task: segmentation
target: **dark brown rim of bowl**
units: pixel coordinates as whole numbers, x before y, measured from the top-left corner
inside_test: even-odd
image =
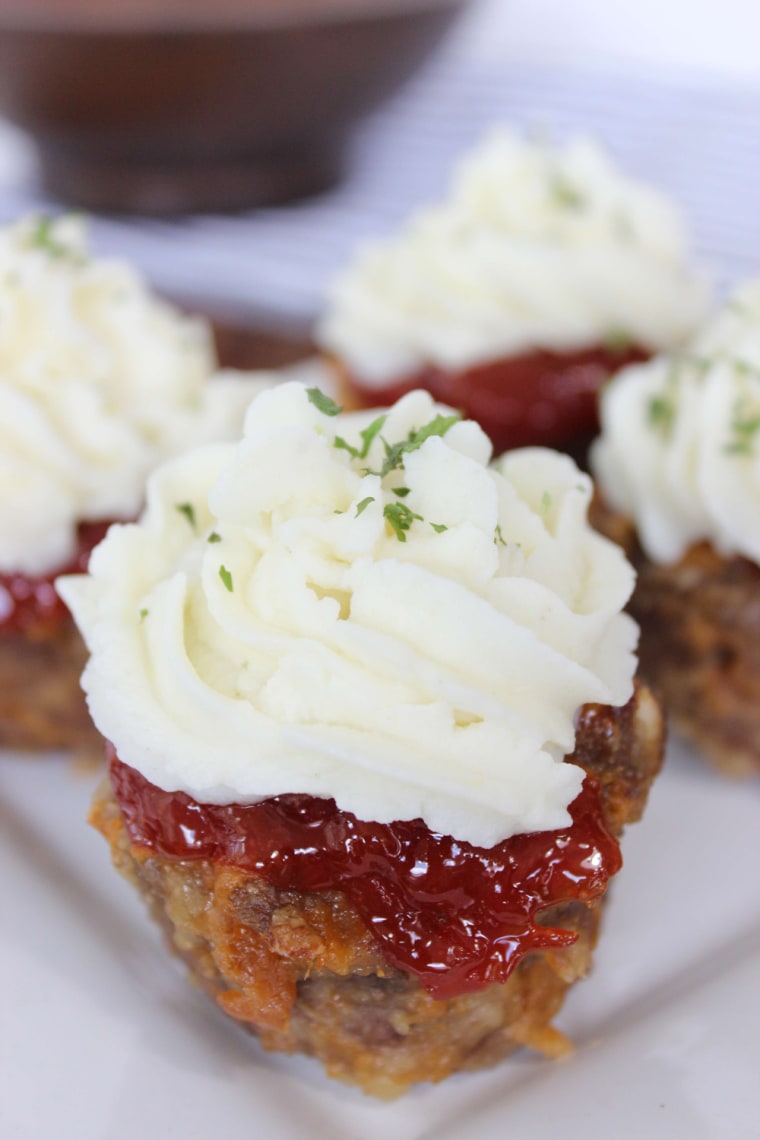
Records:
[[[110,0],[106,6],[101,0],[0,0],[0,31],[70,35],[99,34],[171,33],[175,34],[237,30],[270,30],[336,24],[420,15],[426,11],[462,8],[472,0],[316,0],[215,0],[210,11],[207,0],[125,0],[121,4]]]

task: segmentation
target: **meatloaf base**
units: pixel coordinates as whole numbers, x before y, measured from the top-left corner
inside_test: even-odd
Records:
[[[140,890],[171,947],[185,962],[193,979],[231,1016],[253,1031],[267,1050],[305,1053],[319,1058],[330,1076],[359,1085],[365,1092],[389,1100],[419,1081],[438,1082],[453,1072],[490,1066],[519,1046],[527,1045],[553,1058],[569,1050],[569,1041],[550,1025],[570,985],[588,972],[599,929],[601,905],[575,902],[545,910],[541,920],[578,932],[577,942],[569,948],[533,953],[523,959],[506,982],[445,1001],[432,999],[415,977],[391,967],[341,891],[306,893],[276,889],[254,873],[206,861],[176,861],[160,858],[132,846],[107,780],[95,798],[90,820],[109,841],[115,867]],[[650,786],[663,758],[664,725],[659,706],[648,690],[640,687],[624,709],[590,705],[581,709],[574,760],[599,779],[606,822],[615,834],[642,814]]]
[[[87,756],[102,755],[102,740],[92,723],[79,682],[87,659],[85,646],[71,616],[67,613],[54,625],[47,624],[18,631],[6,631],[0,634],[0,747],[22,751],[73,750]]]
[[[596,528],[623,547],[637,570],[637,585],[628,610],[641,626],[640,673],[661,698],[676,730],[696,745],[716,769],[728,775],[739,778],[760,775],[760,567],[741,556],[723,557],[706,541],[692,546],[678,562],[670,565],[655,564],[644,555],[632,522],[596,501],[591,518]]]

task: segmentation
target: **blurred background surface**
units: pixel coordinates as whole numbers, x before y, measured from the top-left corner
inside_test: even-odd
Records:
[[[324,193],[287,205],[226,214],[203,213],[165,218],[100,214],[93,219],[97,250],[130,258],[159,287],[187,304],[221,316],[232,325],[230,345],[250,327],[272,341],[272,359],[297,352],[320,305],[327,284],[362,241],[393,232],[414,207],[439,195],[454,159],[494,121],[511,121],[562,135],[580,129],[598,137],[627,169],[669,191],[683,206],[694,232],[697,251],[722,285],[760,271],[760,153],[757,142],[760,113],[760,7],[752,0],[622,0],[471,0],[448,33],[442,24],[394,79],[402,87],[353,132],[342,181]],[[62,204],[42,190],[38,158],[26,135],[0,119],[0,222],[32,210],[56,210]],[[284,97],[304,83],[304,71],[295,61],[277,72]],[[0,0],[0,20],[9,0]]]

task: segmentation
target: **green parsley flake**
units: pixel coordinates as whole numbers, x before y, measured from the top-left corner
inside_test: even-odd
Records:
[[[233,578],[231,573],[224,565],[220,565],[219,570],[219,576],[228,592],[233,592],[234,587],[233,584]]]
[[[361,501],[357,506],[356,510],[355,517],[359,517],[367,507],[371,503],[375,501],[373,496],[368,496]]]
[[[666,375],[664,385],[660,392],[651,396],[647,402],[646,408],[649,424],[658,431],[667,440],[672,432],[677,412],[677,401],[679,382],[681,378],[681,368],[685,361],[674,359]]]
[[[175,504],[177,511],[184,515],[192,529],[196,530],[196,519],[194,507],[188,502]]]
[[[55,218],[45,215],[38,220],[30,236],[30,243],[33,247],[46,251],[51,257],[58,258],[67,256],[69,251],[65,245],[54,238]]]
[[[550,192],[553,199],[556,204],[568,210],[580,210],[585,204],[585,198],[581,191],[565,177],[558,173],[552,179],[550,185]]]
[[[461,421],[461,416],[458,412],[448,416],[437,414],[432,421],[420,428],[411,432],[408,439],[407,451],[412,451],[417,449],[429,438],[434,436],[443,437],[453,426]]]
[[[382,414],[370,423],[360,434],[362,441],[362,447],[358,448],[349,443],[342,436],[336,436],[333,441],[333,446],[337,449],[345,450],[355,459],[362,459],[366,458],[374,440],[382,429],[387,419],[387,414]]]
[[[746,376],[757,375],[760,370],[752,362],[739,358],[735,358],[733,364],[736,371],[740,376]]]
[[[320,412],[328,416],[335,416],[342,412],[343,408],[335,403],[330,397],[325,394],[317,387],[306,389],[306,393],[309,400]]]
[[[494,544],[506,546],[507,543],[503,536],[501,526],[497,525],[494,532]]]
[[[369,468],[364,469],[364,474],[373,474],[383,478],[392,471],[403,467],[404,456],[420,447],[431,436],[442,436],[462,418],[458,413],[448,416],[438,414],[429,423],[418,429],[412,429],[405,440],[391,444],[380,435],[387,419],[386,412],[371,422],[360,434],[363,446],[359,449],[340,436],[334,436],[333,445],[336,449],[345,450],[355,459],[366,459],[375,439],[379,437],[383,443],[385,458],[380,471],[374,471]],[[400,495],[408,493],[405,488],[394,492]],[[318,393],[320,398],[325,399],[317,388],[308,391]],[[337,414],[332,411],[326,414]]]
[[[426,440],[434,436],[442,437],[457,423],[462,419],[458,413],[446,416],[439,413],[427,424],[418,429],[413,429],[409,433],[406,440],[391,445],[384,439],[382,440],[385,450],[385,459],[380,472],[369,472],[380,475],[382,479],[392,471],[403,466],[404,456],[409,453],[419,449]]]
[[[385,451],[385,459],[379,472],[374,472],[369,469],[365,470],[367,474],[376,474],[383,478],[392,471],[403,466],[403,458],[405,451],[407,441],[401,441],[395,444],[391,445],[383,438],[381,437]]]
[[[406,533],[411,527],[414,520],[424,521],[421,516],[413,512],[404,503],[390,503],[385,505],[383,513],[399,541],[406,542]]]
[[[410,487],[398,486],[400,487],[392,488],[392,493],[401,498],[407,497],[410,492]]]
[[[359,449],[350,444],[341,436],[335,436],[333,442],[333,448],[345,450],[350,454],[352,458],[359,458],[360,453]]]
[[[366,458],[374,440],[382,429],[387,419],[387,414],[382,414],[370,423],[367,428],[360,432],[363,443],[362,449],[359,453],[359,458]]]
[[[741,455],[754,455],[754,440],[760,430],[760,413],[751,414],[747,412],[743,403],[739,401],[735,407],[731,424],[732,437],[723,449],[726,454]]]
[[[146,608],[141,608],[139,612],[139,617],[141,622],[145,620],[149,613],[149,610]]]
[[[664,395],[655,395],[649,398],[647,406],[647,415],[650,425],[660,431],[664,437],[668,438],[671,432],[675,415],[675,406],[673,400]]]
[[[712,366],[712,362],[709,358],[705,357],[690,355],[684,355],[682,358],[683,362],[691,367],[701,374],[700,379]]]
[[[206,541],[211,544],[218,543],[222,541],[221,537],[218,532],[212,531],[208,536]]]
[[[436,533],[442,533],[448,530],[448,526],[445,524],[435,523],[431,523],[429,524]]]
[[[633,335],[624,328],[610,328],[604,338],[605,347],[611,354],[621,355],[629,350],[633,343]]]

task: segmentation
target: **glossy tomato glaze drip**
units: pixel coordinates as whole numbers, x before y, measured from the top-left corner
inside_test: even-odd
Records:
[[[598,430],[597,396],[600,388],[613,372],[628,364],[646,360],[650,354],[636,346],[618,350],[600,348],[562,354],[537,351],[451,373],[435,368],[427,368],[395,384],[378,388],[363,384],[361,378],[352,374],[346,376],[363,407],[389,406],[407,392],[419,387],[429,390],[437,401],[461,409],[465,415],[476,420],[490,437],[497,455],[510,448],[532,445],[563,446],[591,438]]]
[[[185,794],[161,791],[109,750],[112,783],[132,845],[163,858],[221,862],[258,874],[277,888],[302,892],[341,889],[377,940],[388,963],[415,976],[432,996],[443,1000],[480,989],[490,982],[504,982],[523,956],[535,950],[570,946],[578,937],[572,932],[538,924],[537,915],[548,906],[575,900],[590,901],[604,894],[609,877],[618,871],[622,862],[618,844],[605,827],[597,781],[587,775],[581,792],[569,809],[574,823],[567,829],[516,836],[488,850],[431,832],[421,820],[383,824],[363,822],[337,808],[334,801],[305,795],[283,795],[251,805],[210,805],[197,803]]]
[[[42,576],[34,577],[22,574],[0,574],[0,634],[53,627],[57,625],[67,613],[67,609],[55,591],[54,582],[57,577],[64,574],[85,572],[93,549],[104,537],[111,522],[82,523],[78,529],[76,554],[70,562]]]

